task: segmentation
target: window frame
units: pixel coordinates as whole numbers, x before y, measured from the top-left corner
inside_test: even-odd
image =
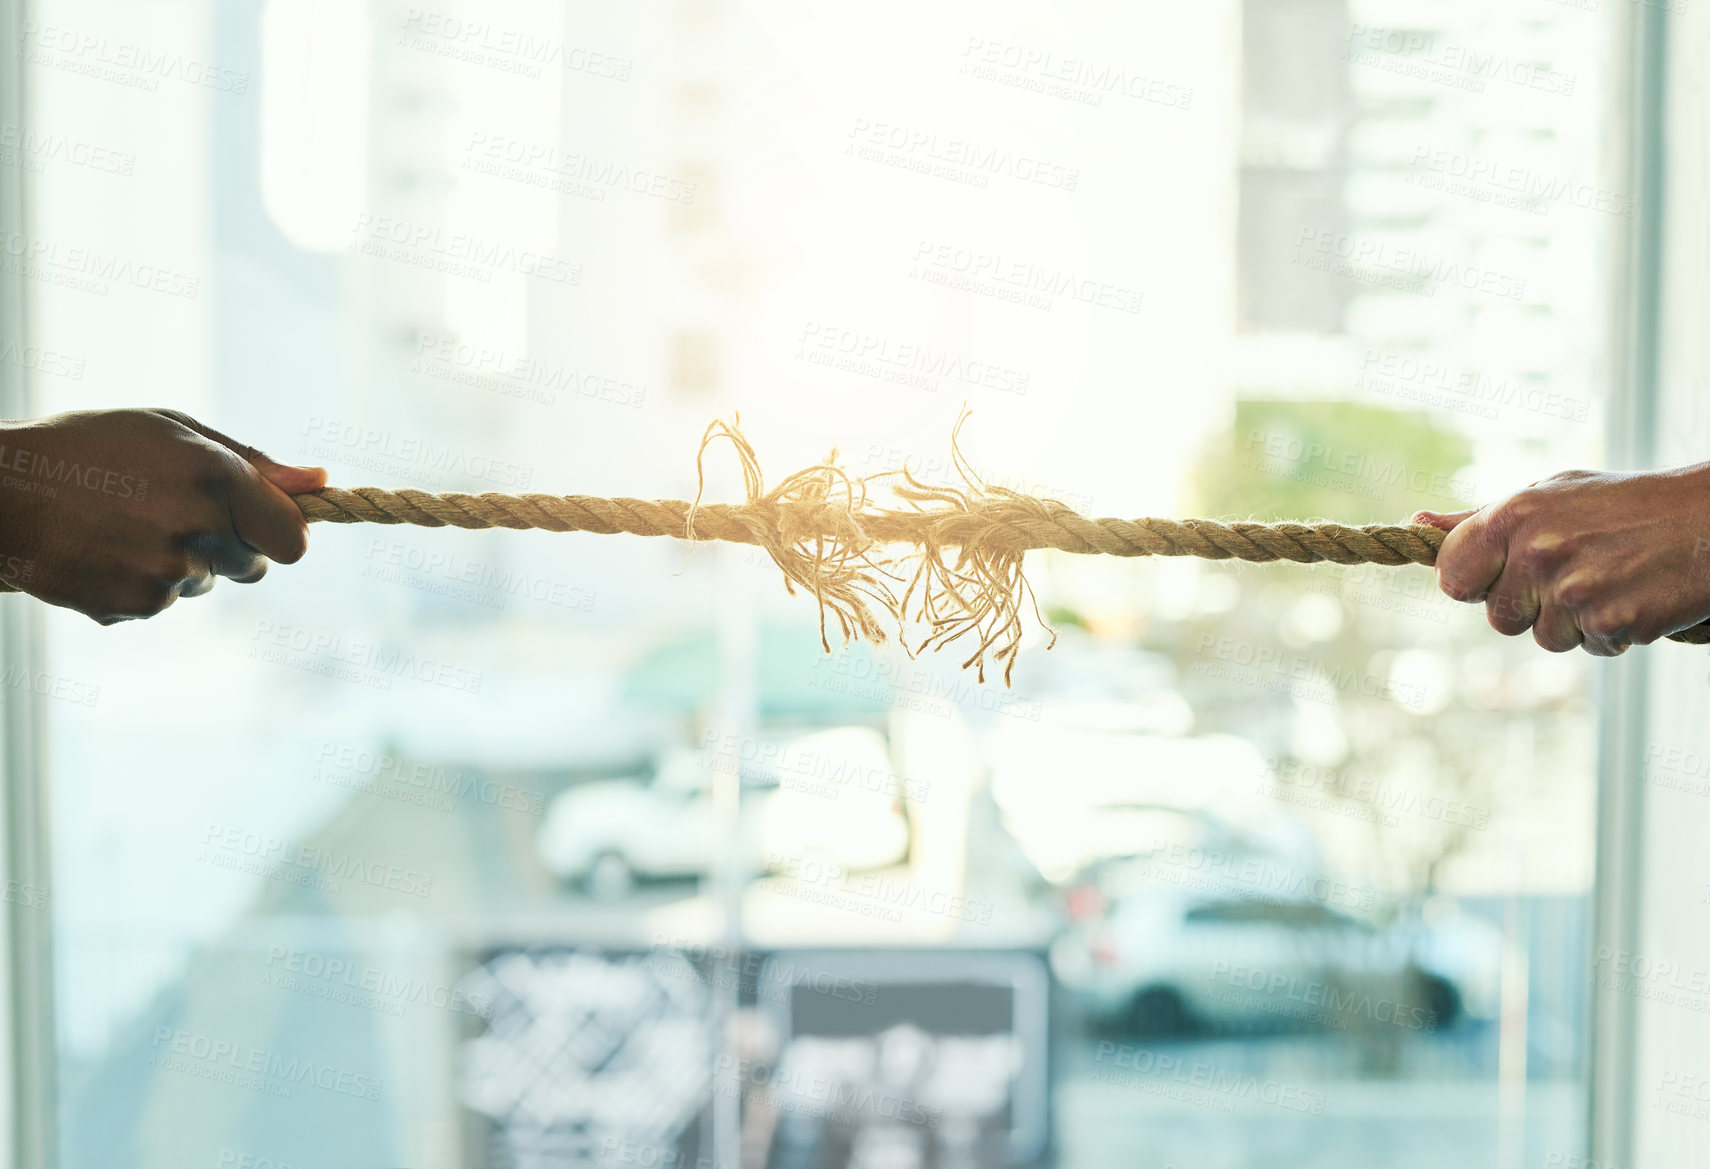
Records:
[[[16,898],[0,899],[0,1099],[0,1148],[10,1166],[57,1166],[57,1058],[53,1003],[52,912],[37,901],[27,907]],[[7,880],[52,891],[43,712],[32,686],[13,687],[0,703],[0,866]],[[44,662],[40,608],[32,601],[16,598],[0,601],[0,662],[32,679]],[[28,292],[22,272],[0,268],[0,335],[28,338],[30,321]],[[25,173],[20,167],[0,166],[0,232],[25,233],[30,221]],[[0,364],[0,417],[11,419],[33,416],[32,386],[22,363]],[[28,94],[23,67],[0,69],[0,125],[25,126]],[[0,23],[0,61],[19,62],[32,3],[21,0],[5,7]]]
[[[1626,101],[1608,120],[1604,133],[1626,137],[1612,144],[1623,164],[1617,172],[1639,207],[1625,235],[1617,235],[1611,266],[1611,352],[1604,463],[1610,469],[1646,469],[1656,463],[1663,253],[1666,115],[1671,82],[1666,70],[1670,29],[1666,7],[1640,2],[1615,18],[1612,92]],[[1593,899],[1593,956],[1604,949],[1631,953],[1641,949],[1646,862],[1646,785],[1638,781],[1649,728],[1651,662],[1629,654],[1604,665],[1594,691],[1597,712],[1597,834]],[[1593,964],[1586,974],[1591,981],[1589,1074],[1586,1078],[1589,1156],[1599,1165],[1630,1165],[1636,1151],[1640,1005],[1635,997],[1604,988]]]

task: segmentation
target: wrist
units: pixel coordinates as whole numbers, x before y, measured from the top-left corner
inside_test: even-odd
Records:
[[[34,517],[40,506],[40,498],[30,491],[30,474],[37,453],[28,437],[33,425],[27,420],[0,420],[0,554],[8,558],[33,555],[36,542],[34,538]]]

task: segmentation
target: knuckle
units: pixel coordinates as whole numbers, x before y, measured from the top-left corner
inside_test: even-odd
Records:
[[[1495,631],[1505,636],[1515,636],[1524,632],[1533,625],[1534,619],[1530,614],[1522,612],[1518,607],[1509,603],[1493,602],[1487,604],[1487,621]]]
[[[1648,645],[1665,636],[1667,631],[1661,626],[1651,622],[1640,621],[1632,624],[1625,632],[1623,639],[1631,644]]]
[[[1596,598],[1596,589],[1592,582],[1582,577],[1575,576],[1559,585],[1555,590],[1556,600],[1565,607],[1574,610],[1583,610],[1593,606]]]
[[[1535,576],[1549,558],[1544,546],[1534,539],[1517,541],[1511,545],[1508,556],[1508,562],[1529,577]]]
[[[186,555],[174,555],[163,560],[152,575],[156,582],[163,582],[170,587],[197,575],[198,571]]]
[[[145,618],[157,615],[171,605],[177,597],[182,578],[171,579],[156,577],[147,580],[142,584],[133,600],[123,612],[129,616]]]
[[[237,453],[222,445],[206,438],[197,431],[191,430],[184,438],[195,454],[187,456],[195,462],[195,474],[198,479],[213,480],[223,489],[236,477],[242,474],[248,465]]]
[[[1584,616],[1581,621],[1581,627],[1587,637],[1614,642],[1635,640],[1631,637],[1630,622],[1622,615],[1607,609],[1596,609]]]
[[[1439,569],[1438,578],[1441,591],[1455,601],[1467,603],[1475,602],[1481,599],[1482,591],[1469,580],[1450,570]]]
[[[307,524],[299,519],[289,530],[289,535],[282,538],[282,544],[273,558],[284,564],[295,564],[306,554],[308,547],[308,531]]]
[[[190,426],[194,423],[192,417],[179,410],[172,408],[157,407],[144,410],[138,412],[163,418],[181,426]]]
[[[1490,514],[1491,523],[1504,532],[1511,532],[1535,516],[1542,503],[1535,488],[1528,487],[1515,493],[1493,507]]]
[[[1510,561],[1526,580],[1543,582],[1560,572],[1560,565],[1573,554],[1573,541],[1571,537],[1552,533],[1534,533],[1516,539],[1511,547]]]

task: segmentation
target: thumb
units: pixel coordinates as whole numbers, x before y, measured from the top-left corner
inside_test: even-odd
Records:
[[[326,486],[328,477],[325,468],[299,466],[279,463],[257,451],[249,460],[263,477],[288,495],[317,491]]]
[[[1478,508],[1451,513],[1439,513],[1425,510],[1415,511],[1409,523],[1427,525],[1446,532],[1451,531],[1462,522],[1476,513]]]
[[[156,412],[168,417],[208,439],[227,447],[249,462],[263,478],[288,495],[317,491],[327,485],[327,474],[324,468],[296,466],[277,462],[256,448],[240,442],[184,413],[176,410],[160,410]]]

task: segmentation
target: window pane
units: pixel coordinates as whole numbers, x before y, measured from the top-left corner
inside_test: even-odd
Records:
[[[492,1166],[1328,1166],[1569,1163],[1582,1152],[1593,803],[1587,661],[1499,638],[1420,570],[1031,554],[1027,577],[1057,643],[1030,622],[1010,685],[961,667],[973,649],[848,645],[759,548],[621,536],[318,524],[303,562],[114,629],[53,610],[46,678],[63,1163],[75,1167]],[[849,474],[1050,497],[1088,514],[1403,522],[1416,508],[1468,508],[1599,456],[1611,250],[1634,207],[1610,173],[1609,11],[1282,0],[1192,5],[458,4],[37,0],[24,60],[33,106],[9,157],[33,184],[31,237],[7,245],[31,278],[35,389],[47,410],[166,404],[346,486],[741,501],[741,461],[704,428],[738,410],[770,485],[836,450]]]

